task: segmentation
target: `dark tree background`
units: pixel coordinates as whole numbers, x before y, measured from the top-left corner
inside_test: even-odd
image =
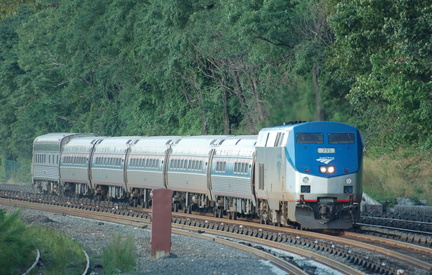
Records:
[[[361,128],[368,138],[369,146],[416,146],[426,150],[432,147],[432,83],[432,1],[396,0],[343,1],[329,0],[280,0],[258,1],[243,0],[203,1],[177,0],[167,1],[115,0],[7,0],[0,3],[0,154],[9,159],[30,158],[32,140],[38,135],[50,132],[91,132],[102,135],[135,135],[256,134],[261,127],[293,120],[333,120],[352,124]]]

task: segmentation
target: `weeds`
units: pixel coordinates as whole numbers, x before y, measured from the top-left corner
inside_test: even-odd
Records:
[[[36,253],[36,248],[40,249],[42,265],[36,273],[51,274],[82,274],[85,267],[85,258],[80,245],[63,234],[43,227],[26,225],[19,218],[20,210],[10,214],[0,209],[0,274],[21,274],[27,270],[35,259]]]
[[[22,273],[21,267],[28,265],[31,261],[31,258],[35,255],[34,253],[35,249],[30,240],[28,232],[28,228],[19,218],[19,211],[12,213],[7,213],[1,209],[0,212],[0,274],[18,274]]]
[[[82,274],[86,263],[83,251],[79,243],[69,238],[63,233],[55,231],[42,227],[33,227],[32,232],[33,238],[37,246],[41,252],[41,260],[43,264],[43,274]]]
[[[112,238],[110,243],[104,248],[102,253],[103,269],[103,274],[117,274],[123,272],[128,272],[132,270],[135,266],[137,261],[136,258],[136,254],[137,248],[135,244],[132,236],[123,237],[119,234],[114,234]]]
[[[427,204],[432,205],[432,183],[430,179],[432,178],[432,165],[430,153],[426,152],[416,152],[401,149],[386,154],[369,156],[364,157],[364,168],[363,175],[364,191],[379,201],[393,200],[397,197],[408,197],[417,200],[422,200],[427,202]]]

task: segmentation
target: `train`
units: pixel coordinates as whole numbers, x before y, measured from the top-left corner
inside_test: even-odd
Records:
[[[358,129],[351,125],[335,122],[318,121],[314,122],[293,122],[261,129],[257,135],[150,136],[131,136],[111,137],[77,133],[51,133],[35,137],[33,144],[32,175],[34,185],[39,192],[78,197],[86,197],[96,200],[122,201],[136,207],[150,208],[152,204],[152,189],[173,189],[172,210],[189,213],[193,211],[210,212],[216,217],[260,219],[261,223],[282,226],[293,226],[300,229],[339,230],[350,229],[360,219],[360,205],[362,198],[362,170],[364,141]]]

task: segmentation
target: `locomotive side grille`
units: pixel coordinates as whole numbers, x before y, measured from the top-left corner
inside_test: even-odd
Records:
[[[259,188],[260,190],[264,190],[264,164],[259,164]]]

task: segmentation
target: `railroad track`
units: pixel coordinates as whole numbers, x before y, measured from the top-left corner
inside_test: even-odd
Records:
[[[367,216],[362,216],[361,222],[362,224],[382,226],[383,227],[403,229],[409,232],[418,232],[422,234],[428,234],[432,236],[432,224],[431,217],[426,218],[419,220],[411,220],[406,218],[398,217],[397,218],[393,217],[368,216]]]
[[[0,204],[35,209],[35,210],[46,211],[64,215],[71,215],[108,222],[118,223],[138,227],[151,227],[150,220],[151,216],[149,211],[138,211],[143,213],[123,211],[116,209],[100,209],[100,211],[82,208],[76,208],[70,205],[68,206],[63,205],[35,203],[19,200],[0,198]],[[244,237],[239,237],[237,233],[221,232],[216,230],[206,229],[204,233],[203,229],[198,231],[196,226],[173,223],[173,233],[204,239],[211,241],[216,242],[253,254],[270,262],[289,274],[309,274],[301,269],[294,262],[288,261],[282,257],[275,256],[273,252],[261,249],[255,245],[251,245],[251,240]],[[326,263],[331,267],[330,263],[338,267],[340,271],[349,270],[351,274],[363,274],[351,267],[327,260],[323,256],[316,255],[316,257],[323,259],[319,262]],[[305,251],[301,252],[299,249],[297,254],[305,258],[313,258],[315,254]],[[256,242],[264,246],[266,242],[257,238]],[[248,244],[234,241],[234,239],[248,241]],[[193,217],[193,215],[187,215],[185,216]],[[178,217],[175,220],[180,221]],[[344,272],[343,274],[349,274]]]
[[[416,266],[419,270],[410,273],[421,274],[420,270],[424,270],[424,274],[429,274],[432,270],[432,249],[391,240],[385,240],[385,239],[347,232],[338,236],[326,235],[326,234],[282,228],[276,229],[272,226],[256,225],[249,225],[245,226],[226,222],[220,222],[220,220],[208,218],[204,221],[198,220],[192,220],[186,216],[173,222],[191,224],[205,228],[202,230],[212,229],[233,232],[247,236],[257,237],[277,243],[286,244],[306,249],[327,255],[333,255],[338,260],[342,262],[347,262],[359,266],[366,272],[371,272],[391,274],[396,274],[401,270],[408,270],[409,267]],[[383,240],[378,243],[378,239]]]
[[[228,241],[233,245],[246,248],[255,248],[248,252],[255,254],[258,253],[255,247],[264,246],[283,251],[294,251],[302,257],[315,260],[331,267],[335,270],[339,270],[344,274],[360,274],[365,273],[396,274],[404,269],[407,274],[430,274],[432,270],[432,250],[428,248],[420,248],[411,244],[387,240],[384,244],[381,238],[374,238],[347,232],[337,236],[249,223],[242,221],[227,220],[199,215],[192,215],[177,213],[173,213],[173,228],[200,237],[208,235],[215,240],[226,238],[236,239],[242,241]],[[117,205],[84,200],[76,201],[49,197],[46,203],[50,204],[50,211],[70,215],[80,216],[95,219],[138,226],[150,226],[150,210],[135,208],[130,208],[124,205]],[[11,195],[16,199],[0,199],[0,204],[17,205],[22,203],[21,207],[36,208],[41,207],[43,211],[47,211],[44,204],[26,202],[16,194]],[[38,202],[42,200],[39,196],[27,195],[29,199]],[[282,260],[280,264],[274,259],[266,258],[278,266],[287,260]],[[300,272],[289,270],[293,265],[287,261],[292,266],[286,268],[288,273],[297,274]]]
[[[432,233],[423,231],[416,230],[402,229],[393,227],[377,225],[369,224],[359,223],[356,225],[360,228],[357,230],[353,230],[356,231],[361,232],[361,234],[366,234],[374,236],[379,236],[383,238],[398,240],[404,242],[427,247],[432,248]]]
[[[362,216],[362,221],[356,224],[357,228],[354,231],[370,235],[383,237],[384,238],[398,240],[404,242],[427,247],[432,248],[432,226],[431,217],[426,217],[428,218],[413,215],[413,220],[408,220],[406,216],[404,218],[400,217]]]

